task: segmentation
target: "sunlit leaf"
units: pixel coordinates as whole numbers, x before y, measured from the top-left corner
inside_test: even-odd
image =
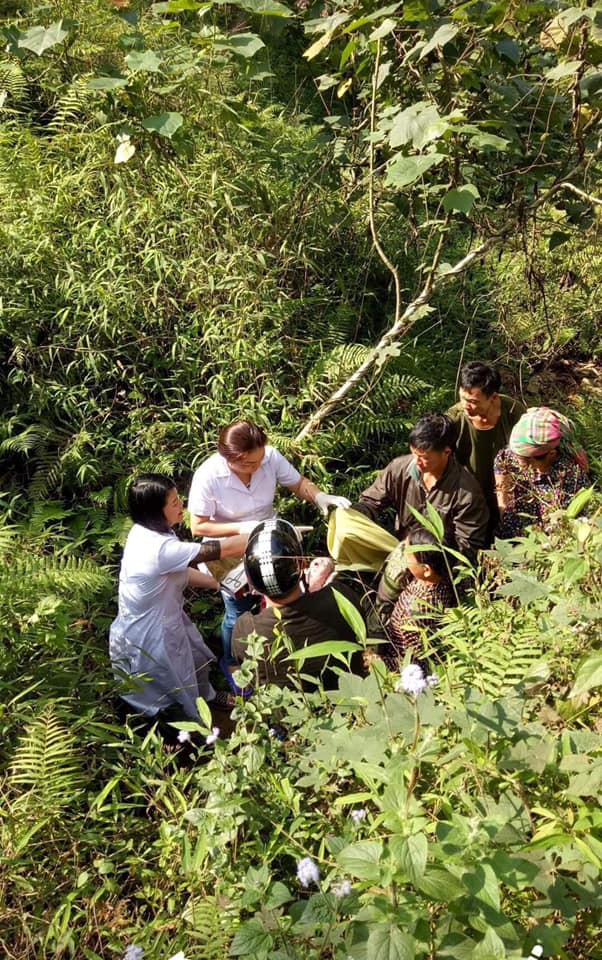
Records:
[[[545,72],[544,76],[548,80],[558,80],[569,76],[573,76],[580,68],[582,65],[582,60],[569,60]]]
[[[476,200],[480,196],[477,188],[471,184],[465,184],[460,187],[452,190],[444,197],[443,206],[446,212],[453,210],[457,210],[468,215]]]
[[[120,164],[128,162],[135,153],[136,149],[135,145],[131,141],[129,137],[125,137],[119,145],[116,150],[114,161],[115,164]]]
[[[157,115],[151,116],[142,121],[142,126],[150,132],[155,132],[162,136],[170,139],[183,123],[183,119],[182,115],[176,112],[170,112]]]
[[[157,72],[160,70],[162,61],[153,50],[148,50],[140,51],[134,50],[125,57],[128,68],[131,72]]]
[[[442,48],[456,36],[459,31],[459,27],[455,24],[451,23],[446,23],[438,28],[422,49],[418,59],[421,60],[436,48]]]
[[[39,56],[49,49],[61,43],[68,36],[68,29],[65,29],[63,20],[51,24],[47,29],[40,25],[33,27],[19,35],[18,46],[29,50]]]
[[[420,156],[397,156],[389,165],[385,181],[386,185],[400,188],[411,185],[433,167],[439,165],[445,158],[443,154],[434,153]]]
[[[103,90],[112,90],[124,87],[128,84],[128,80],[126,78],[116,77],[97,77],[88,81],[87,86],[92,89]]]

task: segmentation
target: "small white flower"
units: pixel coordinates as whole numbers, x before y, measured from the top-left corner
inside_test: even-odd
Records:
[[[395,687],[396,692],[404,692],[416,696],[423,694],[428,687],[427,679],[425,679],[423,669],[417,664],[410,664],[402,670],[400,679],[397,683]]]
[[[429,687],[435,687],[439,684],[440,680],[438,675],[433,674],[426,677],[426,681]]]
[[[143,960],[144,954],[144,948],[134,945],[129,945],[126,949],[123,960]]]
[[[352,886],[350,880],[344,880],[337,883],[333,884],[331,888],[332,892],[337,898],[341,898],[350,895],[352,891]]]
[[[182,744],[191,741],[191,736],[189,732],[184,730],[179,730],[177,740]]]
[[[169,960],[187,960],[183,951],[179,951],[178,953],[169,958]]]
[[[216,742],[219,737],[220,731],[220,727],[213,727],[211,733],[206,738],[205,744],[210,745]]]
[[[305,857],[297,864],[297,877],[304,888],[307,887],[312,883],[319,884],[319,869],[316,863],[309,857]]]
[[[365,819],[367,814],[365,808],[358,808],[360,809],[355,809],[351,811],[350,815],[355,824],[359,824],[361,822]]]

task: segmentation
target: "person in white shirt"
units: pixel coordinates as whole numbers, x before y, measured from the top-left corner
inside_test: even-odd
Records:
[[[230,694],[215,691],[209,680],[209,665],[215,659],[199,632],[184,611],[183,591],[188,586],[217,589],[217,581],[208,573],[198,569],[200,564],[223,557],[241,557],[248,539],[247,535],[237,535],[223,541],[209,540],[202,544],[180,541],[172,530],[183,518],[183,505],[172,480],[160,474],[148,474],[140,477],[130,486],[128,497],[129,511],[134,523],[126,542],[120,571],[118,615],[110,627],[109,650],[115,677],[123,681],[120,697],[135,711],[153,719],[169,708],[178,707],[185,718],[198,719],[197,698],[202,697],[213,707],[228,708],[235,702]]]
[[[194,473],[188,501],[193,536],[229,537],[244,533],[248,534],[258,523],[275,516],[274,501],[277,485],[285,486],[300,499],[315,503],[325,516],[330,507],[349,507],[351,502],[345,498],[326,494],[299,473],[274,447],[268,445],[266,431],[250,421],[234,421],[220,431],[218,442],[218,452],[209,457]],[[236,599],[222,590],[225,608],[221,631],[225,666],[236,664],[231,655],[231,637],[234,624],[240,615],[253,609],[258,599],[250,594]]]

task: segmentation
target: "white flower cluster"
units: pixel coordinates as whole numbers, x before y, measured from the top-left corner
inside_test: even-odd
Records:
[[[126,949],[124,955],[123,960],[143,960],[144,956],[144,948],[134,945],[129,945]]]
[[[207,736],[205,741],[208,746],[216,742],[219,737],[220,731],[220,727],[213,727],[211,733]]]
[[[316,863],[309,857],[305,857],[297,864],[297,877],[303,887],[307,887],[312,883],[319,884],[319,869]]]
[[[352,890],[352,886],[350,881],[347,879],[336,883],[332,885],[331,890],[334,895],[338,898],[342,898],[351,894]]]
[[[190,732],[183,730],[179,730],[177,740],[182,744],[190,741],[191,737]]]
[[[367,815],[366,811],[363,807],[358,809],[355,809],[351,811],[350,815],[352,819],[356,825],[363,821]]]
[[[413,696],[417,696],[425,692],[430,688],[436,686],[439,682],[439,678],[435,674],[425,677],[423,669],[417,664],[410,664],[402,670],[400,679],[395,686],[395,692],[404,692]]]

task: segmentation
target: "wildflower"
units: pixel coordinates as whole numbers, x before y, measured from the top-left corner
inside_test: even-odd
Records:
[[[404,692],[416,696],[425,692],[428,687],[422,668],[417,664],[410,664],[402,670],[400,679],[396,685],[395,690],[398,692]]]
[[[350,815],[352,819],[356,825],[365,819],[367,814],[365,808],[358,808],[360,809],[355,809],[351,811]]]
[[[433,674],[426,677],[426,681],[429,687],[434,687],[438,685],[440,681],[439,675]]]
[[[297,877],[304,888],[307,887],[312,883],[319,884],[319,869],[316,863],[309,857],[305,857],[297,864]]]
[[[352,890],[352,886],[350,880],[344,880],[339,882],[332,885],[331,889],[333,894],[338,898],[342,898],[351,894]]]
[[[191,741],[191,736],[189,732],[185,730],[179,730],[177,740],[182,744]]]
[[[205,742],[208,746],[216,742],[219,737],[220,731],[220,727],[213,727],[211,734],[207,735]]]
[[[144,950],[142,947],[134,945],[129,945],[126,949],[123,960],[143,960],[144,954]]]
[[[178,953],[172,956],[169,960],[188,960],[185,956],[183,951],[179,951]]]

